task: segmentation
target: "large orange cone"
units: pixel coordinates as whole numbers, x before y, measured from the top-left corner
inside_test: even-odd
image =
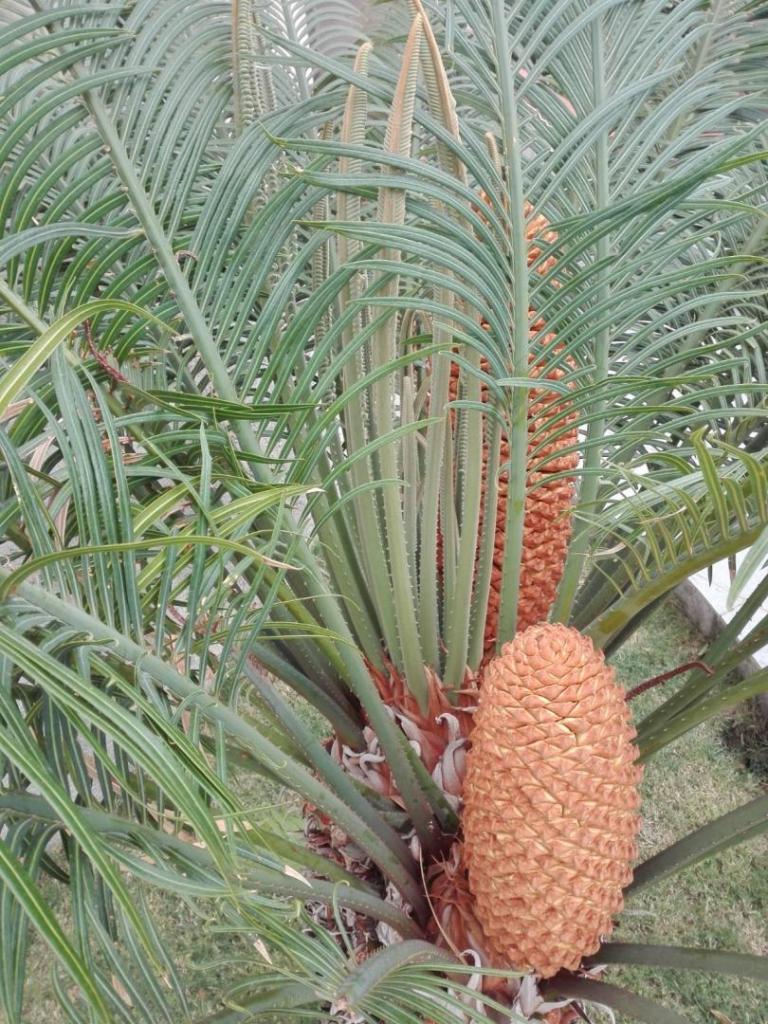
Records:
[[[517,635],[487,667],[473,730],[464,789],[464,851],[475,914],[482,927],[488,948],[498,963],[550,977],[561,969],[577,969],[583,957],[597,951],[623,904],[623,890],[631,879],[640,819],[638,786],[643,769],[636,765],[637,750],[623,689],[616,684],[613,671],[587,637],[563,625],[539,624]]]

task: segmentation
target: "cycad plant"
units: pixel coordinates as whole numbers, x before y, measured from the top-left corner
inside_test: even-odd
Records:
[[[667,698],[633,728],[626,694],[604,663],[662,598],[692,573],[750,548],[746,569],[765,560],[768,516],[765,411],[766,67],[768,21],[751,0],[471,0],[352,3],[345,0],[4,0],[0,6],[0,303],[3,549],[0,684],[0,1004],[8,1022],[22,1021],[27,950],[33,930],[49,945],[64,1018],[77,1022],[191,1020],[186,989],[136,893],[139,881],[216,905],[227,926],[255,944],[216,1021],[519,1021],[530,1017],[566,1024],[599,1004],[655,1024],[684,1018],[605,980],[611,962],[694,968],[768,979],[766,961],[745,954],[607,942],[626,887],[652,883],[768,827],[768,796],[725,815],[635,868],[639,763],[712,715],[768,688],[768,671],[734,683],[732,671],[763,643],[768,617],[742,633],[768,594],[768,577]],[[243,805],[234,778],[248,772],[295,793],[299,817]],[[40,885],[47,874],[69,884],[71,923],[57,920]]]

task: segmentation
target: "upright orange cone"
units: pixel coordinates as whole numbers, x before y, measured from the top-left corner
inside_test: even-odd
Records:
[[[464,789],[464,851],[475,914],[482,927],[488,950],[500,965],[531,970],[546,978],[563,969],[576,970],[584,956],[596,952],[623,905],[623,890],[631,879],[640,819],[638,785],[642,774],[624,692],[590,640],[574,629],[545,623],[520,632],[487,667],[473,730]]]

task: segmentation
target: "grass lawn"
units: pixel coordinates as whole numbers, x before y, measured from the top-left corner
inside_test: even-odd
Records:
[[[717,947],[768,955],[768,838],[752,841],[630,899],[614,938],[624,940]],[[723,722],[717,721],[704,725],[661,752],[647,766],[643,785],[645,802],[642,854],[646,857],[715,816],[746,802],[765,786],[745,766],[737,751],[723,739]],[[214,1010],[216,993],[259,960],[252,947],[239,937],[216,929],[223,922],[178,898],[151,891],[145,897],[188,984],[189,999],[196,1015]],[[721,977],[646,969],[612,969],[610,979],[682,1010],[693,1024],[768,1024],[768,986]],[[696,656],[702,643],[675,604],[668,602],[658,610],[614,660],[624,683],[636,683]],[[58,1024],[64,1019],[57,1008],[49,976],[49,957],[41,944],[34,944],[24,1024]],[[247,802],[286,798],[252,782],[243,789]],[[66,917],[66,898],[61,886],[48,882],[46,893],[59,914]],[[644,712],[660,699],[659,692],[647,694],[637,702],[637,712]]]
[[[746,843],[629,898],[615,940],[723,948],[768,956],[768,840],[764,837]],[[757,796],[766,785],[747,769],[739,752],[725,740],[722,720],[716,720],[694,730],[653,757],[647,765],[643,784],[644,814],[641,853],[645,859],[693,829]],[[684,973],[667,970],[623,968],[611,971],[611,979],[680,1009],[695,1024],[768,1024],[768,986],[723,976]],[[701,649],[699,637],[676,606],[670,602],[656,612],[614,660],[622,681],[634,684],[695,657]],[[637,700],[636,713],[646,713],[662,696],[657,690]]]

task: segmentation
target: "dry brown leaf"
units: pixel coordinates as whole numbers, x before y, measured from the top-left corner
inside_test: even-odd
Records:
[[[113,989],[120,999],[126,1006],[131,1007],[134,1005],[127,991],[117,976],[113,974],[111,977],[111,984]]]
[[[284,865],[282,871],[288,876],[300,881],[305,884],[308,888],[312,888],[310,881],[308,881],[306,877],[288,865]]]

